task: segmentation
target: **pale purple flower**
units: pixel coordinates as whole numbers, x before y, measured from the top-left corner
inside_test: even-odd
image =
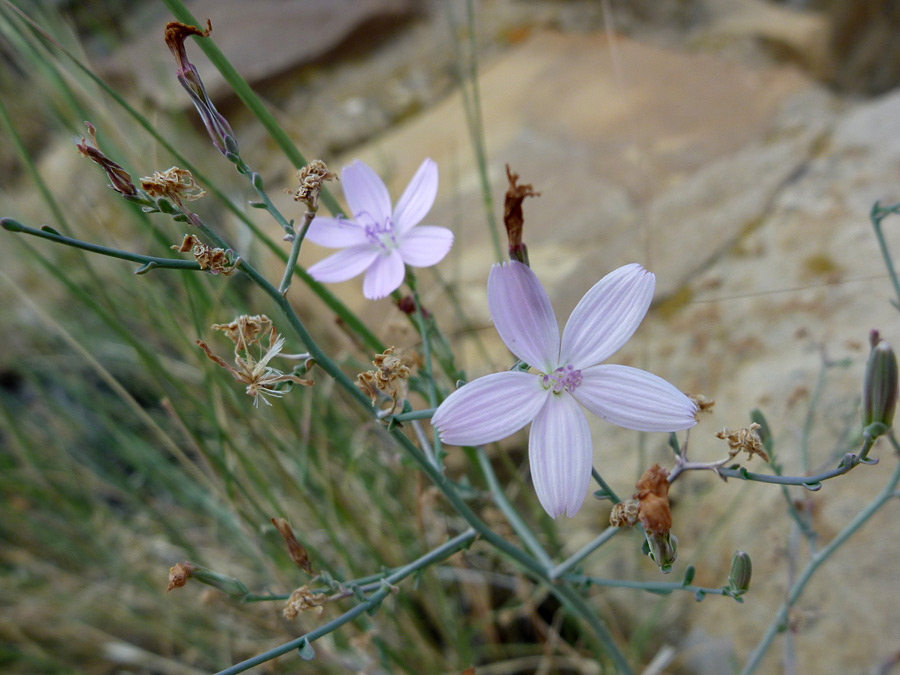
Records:
[[[363,293],[367,299],[377,299],[387,296],[402,284],[405,274],[405,265],[424,267],[434,265],[444,258],[453,243],[453,232],[443,227],[418,225],[432,207],[438,187],[438,168],[433,160],[425,159],[393,209],[387,188],[375,172],[359,159],[342,169],[341,182],[353,219],[317,217],[311,223],[306,238],[322,246],[344,249],[311,266],[307,272],[319,282],[336,282],[348,280],[365,271]]]
[[[583,408],[621,427],[644,431],[678,431],[695,425],[696,405],[670,383],[646,371],[621,365],[598,365],[627,342],[647,312],[654,292],[655,277],[637,264],[626,265],[608,274],[589,290],[574,309],[560,338],[557,320],[546,291],[530,268],[516,261],[492,266],[487,289],[490,315],[501,338],[513,354],[536,370],[538,374],[516,370],[488,375],[468,383],[450,395],[436,411],[431,421],[443,442],[455,445],[480,445],[500,440],[532,422],[529,439],[529,456],[532,478],[540,503],[552,518],[565,512],[570,518],[578,511],[588,490],[592,467],[592,441]]]

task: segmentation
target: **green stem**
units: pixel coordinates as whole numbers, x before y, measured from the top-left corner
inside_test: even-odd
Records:
[[[869,460],[862,452],[858,455],[848,452],[835,469],[809,476],[789,476],[762,474],[750,472],[742,467],[736,469],[718,468],[714,470],[721,476],[744,480],[783,485],[793,485],[802,486],[812,491],[820,490],[822,481],[828,480],[847,473],[861,463],[872,464],[877,463],[877,460]],[[867,446],[864,447],[863,452],[867,453],[872,444],[867,442]]]
[[[892,259],[882,232],[881,223],[888,215],[900,212],[900,202],[887,207],[881,207],[877,201],[871,210],[870,217],[886,267],[889,273],[897,298],[897,302],[896,306],[900,307],[900,281],[894,267]]]
[[[23,233],[49,240],[72,247],[107,256],[144,264],[136,273],[141,273],[154,269],[175,269],[193,271],[202,271],[200,265],[195,261],[172,259],[136,254],[90,243],[61,235],[49,229],[36,229],[26,226],[11,218],[0,218],[0,227],[10,232]]]
[[[244,671],[311,643],[315,640],[328,634],[364,613],[376,610],[391,591],[391,585],[395,584],[419,570],[445,559],[457,551],[469,545],[476,536],[475,529],[470,529],[401,568],[386,577],[378,590],[366,600],[333,620],[298,638],[219,672],[217,675],[233,675]]]
[[[309,210],[304,214],[304,218],[299,230],[295,235],[291,229],[292,245],[282,280],[279,286],[279,290],[284,297],[290,286],[291,280],[302,243],[310,226],[316,214],[313,210]]]
[[[506,497],[483,447],[479,447],[475,449],[479,465],[491,491],[495,503],[505,516],[513,529],[522,541],[525,546],[546,569],[552,569],[553,562],[530,529]]]
[[[427,393],[429,405],[433,408],[437,408],[438,402],[437,388],[434,379],[434,373],[430,337],[417,289],[417,283],[413,271],[407,269],[407,283],[411,291],[415,307],[415,316],[417,327],[421,337],[424,360],[425,373],[424,373],[428,388]],[[434,451],[431,456],[438,467],[440,467],[443,454],[441,441],[436,428],[433,432],[433,447]]]
[[[420,410],[397,414],[392,416],[390,419],[399,422],[416,420],[427,419],[431,418],[434,414],[437,408],[430,408],[428,409]]]
[[[574,554],[549,571],[549,576],[552,579],[557,579],[561,577],[613,537],[621,531],[621,528],[610,526],[605,529],[599,536],[584,546]]]
[[[721,588],[711,588],[687,585],[677,582],[651,582],[611,579],[575,574],[566,574],[560,578],[573,583],[620,588],[628,588],[646,591],[651,593],[667,595],[675,591],[685,591],[703,595],[717,595],[734,597],[727,587]]]
[[[613,490],[605,481],[596,469],[592,465],[592,477],[610,497],[614,504],[622,501]]]
[[[748,675],[756,670],[777,633],[782,632],[786,628],[789,610],[797,601],[816,570],[870,518],[888,501],[894,497],[894,492],[900,480],[900,460],[885,487],[878,496],[853,519],[829,544],[813,555],[800,575],[789,590],[787,598],[781,606],[757,646],[751,654],[740,675]],[[900,454],[900,448],[892,433],[889,438],[896,451]]]

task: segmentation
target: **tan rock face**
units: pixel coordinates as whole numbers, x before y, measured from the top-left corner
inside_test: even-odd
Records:
[[[659,305],[614,361],[644,367],[688,390],[717,399],[717,406],[690,435],[692,459],[715,460],[728,451],[713,435],[723,427],[747,427],[751,408],[760,407],[774,430],[776,457],[792,475],[832,466],[857,441],[857,408],[869,329],[876,328],[896,347],[900,342],[889,286],[867,218],[872,202],[900,200],[900,95],[853,106],[841,104],[790,69],[749,69],[718,60],[589,36],[540,34],[485,69],[480,81],[491,190],[499,218],[507,163],[543,196],[525,202],[525,236],[534,269],[547,287],[562,323],[583,292],[613,267],[637,260],[657,274]],[[723,673],[731,649],[743,662],[783,599],[791,555],[801,567],[809,553],[793,536],[782,493],[775,487],[690,475],[672,487],[674,530],[681,546],[674,577],[690,562],[698,566],[697,584],[724,586],[733,548],[743,548],[753,557],[754,577],[744,605],[713,597],[698,605],[689,597],[673,600],[677,625],[664,625],[666,637],[686,649],[674,664],[694,672]],[[455,286],[484,338],[494,340],[486,309],[485,282],[493,257],[461,100],[457,95],[354,154],[386,176],[395,198],[426,155],[436,159],[441,169],[440,199],[425,222],[454,227],[458,241],[440,271]],[[896,649],[882,629],[854,630],[854,640],[846,639],[847,626],[900,626],[900,608],[887,593],[897,545],[885,533],[890,518],[883,514],[820,572],[791,617],[798,672],[859,672]],[[873,453],[883,461],[827,483],[820,493],[790,492],[811,514],[824,546],[880,488],[896,460],[885,445]],[[654,461],[672,466],[663,435],[638,436],[592,419],[596,466],[620,493],[629,493],[636,477]],[[634,554],[641,542],[623,535],[615,543],[622,557],[588,562],[588,571],[653,579],[656,566]],[[588,502],[573,522],[563,523],[573,550],[596,534],[608,518],[608,505]],[[461,360],[472,376],[509,363],[504,348],[494,341],[495,364],[485,364],[468,341],[460,339]],[[335,288],[372,320],[385,314],[385,305],[362,305],[358,279]],[[456,330],[445,294],[433,288],[424,297],[447,331]],[[653,610],[644,596],[609,594],[625,613]],[[764,672],[776,672],[783,648],[780,637],[764,664]],[[803,439],[804,419],[815,398],[811,436]],[[824,390],[815,394],[822,364],[827,364]],[[326,253],[308,248],[306,263]],[[750,470],[769,471],[754,458]]]

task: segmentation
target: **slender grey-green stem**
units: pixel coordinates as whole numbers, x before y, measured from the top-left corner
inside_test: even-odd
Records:
[[[95,244],[64,236],[49,228],[43,229],[37,229],[26,226],[11,218],[5,217],[0,219],[0,227],[8,231],[18,233],[24,233],[90,252],[143,264],[136,272],[140,273],[154,269],[174,269],[192,271],[202,271],[200,265],[195,261],[157,257],[137,254]]]
[[[442,561],[457,551],[469,545],[478,534],[471,528],[426,554],[386,576],[378,589],[367,599],[333,620],[298,638],[221,671],[216,675],[234,675],[271,660],[279,656],[300,648],[333,631],[364,613],[376,609],[391,591],[391,587],[408,576],[435,563]]]
[[[550,579],[557,579],[561,577],[605,543],[622,530],[622,528],[611,526],[605,529],[600,535],[584,546],[578,551],[550,570],[549,575]]]
[[[279,291],[285,296],[290,286],[292,277],[303,241],[310,226],[317,213],[311,209],[305,212],[302,222],[297,233],[291,235],[292,244],[282,280],[279,286]]]
[[[728,587],[716,588],[702,587],[675,582],[635,581],[611,579],[575,574],[565,574],[560,578],[578,584],[595,585],[620,588],[628,588],[646,591],[651,593],[667,595],[675,591],[682,591],[691,592],[698,596],[715,595],[735,597]]]
[[[412,295],[415,307],[415,319],[422,343],[424,366],[425,370],[424,374],[427,382],[427,392],[429,405],[436,409],[438,402],[438,398],[436,385],[434,379],[433,363],[430,337],[428,328],[418,293],[416,278],[411,270],[407,270],[407,282]],[[432,457],[440,469],[442,454],[442,444],[436,428],[433,432],[433,452]]]
[[[900,461],[898,461],[890,478],[882,491],[861,511],[850,522],[829,544],[814,554],[789,590],[787,596],[742,670],[740,675],[749,675],[755,671],[778,632],[785,630],[789,611],[798,599],[818,568],[857,531],[887,502],[896,496],[895,491],[900,480]],[[900,454],[900,447],[891,432],[888,436],[895,450]]]
[[[522,541],[525,546],[546,569],[553,569],[553,561],[516,510],[506,497],[502,487],[499,482],[486,452],[483,447],[478,447],[475,451],[480,467],[490,489],[495,503],[507,519],[513,529]]]
[[[428,419],[434,415],[436,408],[430,408],[428,409],[418,410],[392,415],[391,418],[395,421],[399,422],[415,420]]]
[[[882,231],[881,223],[888,215],[900,213],[900,202],[889,206],[883,207],[877,202],[873,206],[870,215],[870,219],[872,223],[879,246],[897,298],[896,306],[900,309],[900,281],[894,267],[893,262]]]
[[[615,492],[603,478],[596,469],[592,465],[592,477],[613,502],[614,503],[620,502],[621,500]]]

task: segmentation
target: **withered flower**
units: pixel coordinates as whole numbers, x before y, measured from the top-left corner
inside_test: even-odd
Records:
[[[507,232],[509,249],[509,256],[511,260],[515,260],[527,265],[529,264],[527,250],[522,238],[524,222],[522,203],[526,197],[537,197],[541,194],[534,191],[531,184],[517,185],[519,175],[512,172],[507,163],[506,169],[509,186],[505,195],[504,206],[504,224]]]
[[[130,174],[123,169],[119,164],[109,159],[99,150],[96,135],[96,128],[89,122],[85,122],[93,145],[89,145],[83,136],[81,143],[76,144],[79,153],[102,167],[111,181],[109,187],[124,196],[133,196],[137,194],[137,190],[132,181]]]
[[[414,365],[413,359],[405,354],[394,354],[394,347],[390,347],[381,354],[375,356],[373,360],[376,369],[360,373],[357,378],[357,386],[371,398],[374,407],[382,394],[391,398],[391,405],[383,411],[389,414],[395,412],[401,405],[401,401],[405,398],[408,392],[408,380],[411,374],[410,366]]]
[[[764,461],[769,462],[770,458],[764,449],[758,431],[762,427],[757,423],[751,423],[749,427],[736,430],[726,428],[716,434],[716,437],[725,440],[729,447],[729,454],[732,458],[740,452],[746,452],[749,459],[758,454]]]
[[[328,599],[326,595],[319,593],[314,593],[305,585],[293,591],[283,610],[283,615],[287,620],[292,620],[302,612],[310,610],[320,613],[324,610],[323,605]]]
[[[211,247],[192,234],[185,234],[182,244],[169,247],[179,252],[191,252],[202,270],[208,269],[213,274],[221,273],[225,276],[231,275],[237,267],[241,258],[235,258],[233,263],[229,263],[228,256],[233,252],[225,249]]]
[[[183,209],[185,201],[192,201],[202,197],[207,193],[195,181],[190,171],[173,166],[162,172],[157,171],[151,176],[141,178],[141,188],[151,197],[155,199],[163,197],[169,199]]]
[[[639,517],[642,525],[649,534],[663,535],[672,528],[672,519],[668,496],[669,483],[668,478],[668,472],[657,464],[653,464],[641,477],[635,485],[638,492],[633,495],[639,502]]]
[[[232,129],[227,121],[216,109],[208,95],[196,68],[188,59],[184,43],[188,36],[207,37],[211,34],[211,22],[207,19],[207,28],[204,30],[178,22],[168,22],[165,31],[165,40],[176,61],[177,67],[176,76],[189,95],[202,120],[213,143],[226,157],[238,154],[238,145]]]
[[[610,515],[610,524],[615,527],[624,528],[633,526],[637,522],[640,512],[640,502],[636,499],[629,499],[615,504]]]
[[[270,520],[284,540],[288,548],[289,554],[292,560],[302,569],[309,574],[314,574],[309,559],[308,554],[304,547],[298,542],[288,521],[284,518],[271,518]]]
[[[316,212],[318,208],[318,201],[323,182],[336,179],[338,175],[328,170],[324,161],[316,159],[312,161],[298,171],[298,178],[299,186],[292,196],[295,201],[305,203],[310,212]]]
[[[264,315],[249,316],[243,314],[230,324],[215,324],[212,328],[224,331],[235,343],[235,366],[230,365],[212,352],[201,339],[196,342],[210,359],[231,373],[236,380],[246,385],[246,393],[254,399],[254,405],[257,406],[260,399],[269,406],[266,396],[282,397],[286,392],[275,386],[287,382],[311,387],[313,382],[291,374],[286,374],[268,365],[270,361],[280,353],[284,344],[284,338],[278,336],[270,320]],[[253,344],[261,354],[258,358],[250,351]],[[267,336],[266,345],[262,340]]]

